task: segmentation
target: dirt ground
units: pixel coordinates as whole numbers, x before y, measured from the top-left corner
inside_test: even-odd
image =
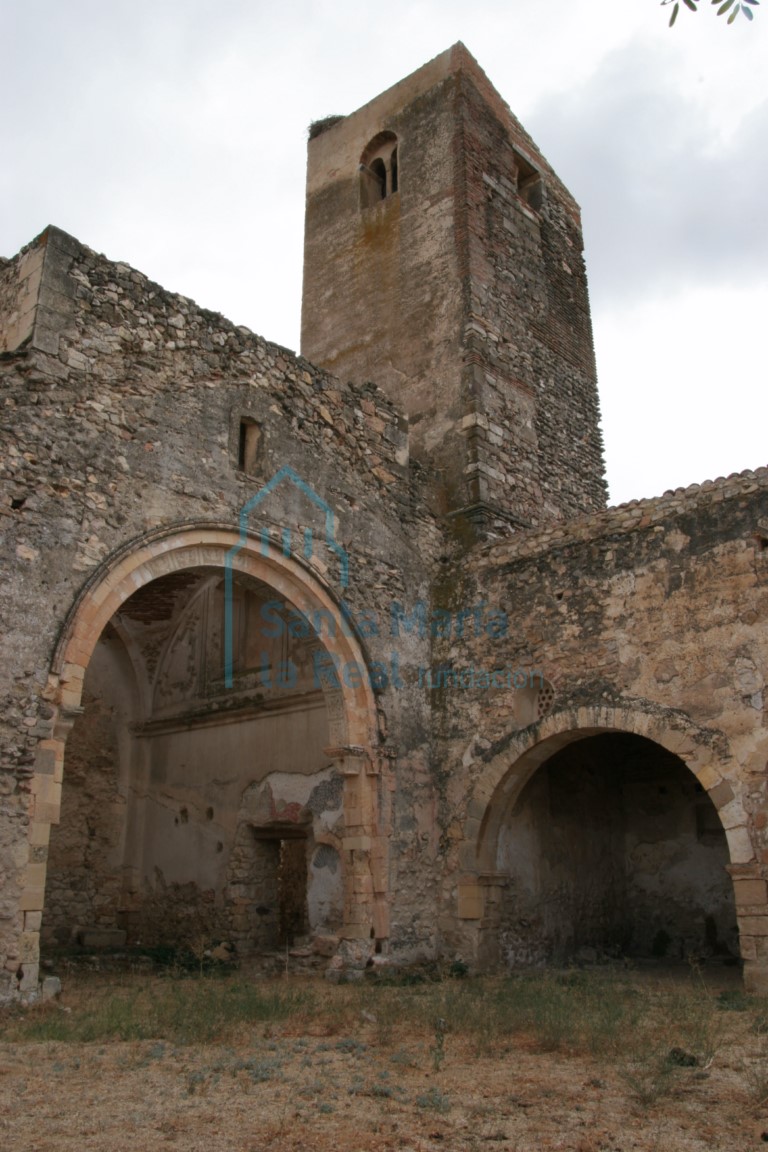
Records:
[[[137,1152],[175,1147],[190,1152],[280,1150],[432,1152],[494,1148],[533,1152],[558,1148],[572,1152],[700,1152],[739,1152],[768,1144],[768,1109],[755,1075],[764,1071],[747,1012],[724,1012],[716,1053],[705,1063],[679,1067],[663,1092],[640,1092],[619,1057],[540,1051],[541,1043],[521,1035],[490,1054],[478,1052],[477,1038],[447,1031],[442,1039],[415,1028],[406,1011],[384,1027],[364,999],[333,1002],[343,992],[315,982],[324,1011],[274,1023],[252,1022],[222,1041],[183,1043],[167,1039],[68,1041],[53,1039],[8,1039],[36,1013],[45,1013],[54,1025],[56,1014],[83,1012],[89,995],[87,982],[65,992],[58,1003],[28,1010],[24,1021],[0,1026],[0,1148],[9,1152]]]

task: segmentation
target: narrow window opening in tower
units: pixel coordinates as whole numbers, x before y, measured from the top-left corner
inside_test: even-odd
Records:
[[[372,139],[362,153],[358,167],[359,177],[360,207],[363,210],[373,207],[398,190],[399,184],[398,172],[397,137],[391,131],[383,131]]]
[[[249,475],[256,474],[259,462],[261,437],[261,428],[259,424],[247,417],[240,420],[238,452],[238,466],[239,470]]]
[[[532,209],[537,212],[541,209],[543,201],[543,195],[541,175],[524,157],[516,152],[515,157],[517,168],[517,188],[519,197]]]
[[[370,168],[374,178],[375,184],[375,188],[374,199],[384,199],[386,196],[386,168],[384,162],[381,158],[376,158],[371,163]]]

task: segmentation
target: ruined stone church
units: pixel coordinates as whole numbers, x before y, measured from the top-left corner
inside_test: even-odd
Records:
[[[51,226],[0,268],[2,655],[0,677],[0,1000],[35,992],[41,955],[107,943],[127,949],[228,940],[243,959],[299,945],[350,976],[373,964],[459,958],[475,970],[566,961],[574,955],[681,958],[692,955],[743,964],[747,987],[768,992],[768,825],[765,679],[768,654],[768,469],[758,469],[607,509],[594,357],[578,205],[461,43],[351,114],[313,123],[308,148],[301,356],[224,320]]]

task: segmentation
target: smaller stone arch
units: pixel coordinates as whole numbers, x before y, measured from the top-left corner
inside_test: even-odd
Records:
[[[537,768],[568,743],[604,732],[630,732],[653,741],[683,760],[712,799],[719,813],[726,834],[733,863],[748,864],[756,860],[748,829],[748,819],[741,799],[737,799],[728,777],[732,762],[727,743],[722,734],[700,728],[681,714],[659,710],[648,711],[628,706],[600,706],[555,710],[538,723],[518,732],[511,732],[503,747],[487,764],[473,787],[471,807],[472,811],[465,824],[466,864],[480,871],[491,865],[491,846],[498,832],[497,807],[492,801],[501,797],[507,806],[520,793]]]
[[[570,744],[603,734],[635,734],[661,747],[684,763],[710,801],[728,845],[728,871],[734,883],[746,979],[756,959],[755,941],[750,938],[751,927],[740,897],[742,889],[752,899],[761,898],[765,913],[765,885],[750,834],[749,820],[738,783],[738,773],[723,734],[701,728],[679,713],[655,708],[628,705],[559,709],[525,730],[512,732],[480,772],[469,799],[458,883],[459,917],[471,938],[474,929],[478,963],[493,961],[494,949],[488,946],[489,929],[502,898],[503,877],[496,872],[499,835],[505,819],[538,769]]]

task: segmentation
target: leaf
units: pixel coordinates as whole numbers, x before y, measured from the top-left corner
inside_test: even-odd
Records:
[[[729,25],[733,23],[739,11],[739,6],[729,15],[727,22]]]
[[[696,0],[683,0],[688,8],[693,11],[697,11]]]
[[[751,9],[746,7],[742,3],[741,9],[742,13],[751,21],[755,17]]]
[[[724,14],[733,4],[735,0],[725,0],[718,9],[717,14],[718,16]]]
[[[669,27],[672,27],[674,25],[679,9],[679,4],[675,2],[672,12],[669,23]]]

